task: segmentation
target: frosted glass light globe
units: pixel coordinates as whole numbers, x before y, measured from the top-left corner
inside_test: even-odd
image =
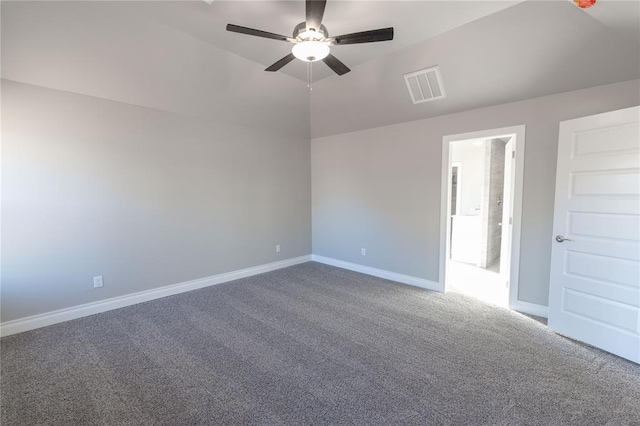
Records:
[[[303,61],[308,62],[313,62],[324,59],[330,52],[330,48],[326,43],[310,40],[309,41],[305,41],[295,44],[292,50],[293,55],[297,58]]]

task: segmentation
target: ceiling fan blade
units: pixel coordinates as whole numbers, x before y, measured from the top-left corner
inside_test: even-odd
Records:
[[[363,43],[376,42],[393,40],[394,34],[393,26],[388,28],[360,32],[337,36],[334,39],[333,44],[341,45]]]
[[[320,30],[326,4],[326,0],[306,0],[306,23],[307,29],[312,28],[316,30]]]
[[[291,52],[290,54],[281,59],[272,65],[265,69],[265,71],[274,72],[279,70],[296,58],[295,57]]]
[[[240,26],[232,24],[228,24],[226,28],[227,31],[266,38],[284,41],[294,41],[289,37],[285,36],[260,30]]]
[[[333,55],[330,54],[322,60],[329,66],[334,72],[340,76],[349,72],[350,72],[350,69]]]

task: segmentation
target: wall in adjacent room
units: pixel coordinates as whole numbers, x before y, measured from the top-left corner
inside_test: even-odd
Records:
[[[478,141],[478,144],[468,141],[452,142],[451,153],[451,159],[452,163],[461,163],[459,173],[458,179],[460,199],[460,212],[457,214],[466,215],[473,215],[480,214],[484,184],[485,152],[484,141]]]
[[[502,226],[500,224],[503,220],[502,215],[504,207],[498,202],[503,200],[504,184],[505,150],[505,142],[499,139],[496,139],[486,142],[485,163],[484,172],[485,170],[482,207],[482,236],[483,242],[481,245],[482,249],[480,267],[488,267],[500,257]]]
[[[314,254],[435,281],[439,277],[440,210],[442,138],[447,135],[526,124],[526,137],[519,293],[519,300],[547,306],[556,162],[559,122],[574,118],[632,106],[640,104],[640,80],[619,83],[384,127],[312,139],[313,250]],[[367,248],[366,258],[359,254],[362,247]]]

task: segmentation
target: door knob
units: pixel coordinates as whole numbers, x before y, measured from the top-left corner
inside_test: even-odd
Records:
[[[561,243],[565,241],[573,241],[573,240],[566,238],[561,235],[557,235],[555,238],[555,240],[559,243]]]

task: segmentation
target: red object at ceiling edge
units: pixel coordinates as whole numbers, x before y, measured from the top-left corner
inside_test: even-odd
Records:
[[[574,0],[577,6],[583,9],[585,9],[593,6],[596,2],[596,0]]]

